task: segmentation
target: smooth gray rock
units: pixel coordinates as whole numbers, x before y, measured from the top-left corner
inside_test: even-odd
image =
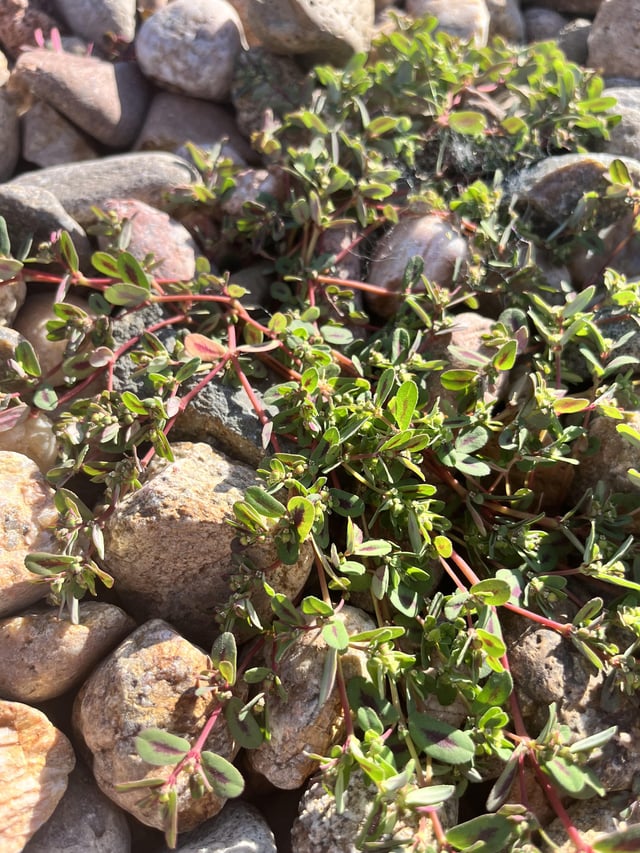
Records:
[[[101,207],[106,200],[114,198],[135,198],[162,210],[166,205],[166,196],[173,191],[199,180],[198,172],[182,158],[165,152],[142,152],[117,155],[80,163],[56,166],[38,171],[24,173],[7,184],[0,186],[0,193],[9,188],[28,186],[46,190],[56,196],[66,211],[83,226],[96,221],[91,206]]]
[[[611,96],[616,98],[618,103],[610,112],[621,115],[621,121],[610,130],[610,139],[604,143],[604,148],[607,153],[619,156],[640,159],[640,87],[634,86],[610,86],[603,91],[603,96]]]
[[[97,146],[82,132],[53,108],[42,101],[37,101],[22,118],[22,154],[24,159],[40,168],[92,159],[98,156]]]
[[[134,41],[136,22],[136,0],[55,0],[56,10],[75,34],[81,36],[91,42],[101,45],[107,33],[111,33],[126,42]]]
[[[11,177],[17,164],[20,152],[20,141],[19,122],[15,105],[3,86],[0,90],[0,180],[6,180]]]
[[[270,601],[260,581],[262,571],[272,588],[295,600],[309,576],[312,560],[311,544],[305,544],[295,565],[284,565],[277,558],[275,546],[270,540],[242,547],[231,524],[234,518],[233,505],[244,498],[247,487],[259,484],[255,471],[247,465],[230,460],[204,443],[173,443],[175,462],[153,459],[141,488],[123,498],[105,524],[105,566],[115,579],[116,586],[132,614],[140,618],[163,618],[175,625],[190,639],[208,649],[218,632],[216,613],[226,606],[233,591],[244,585],[263,626],[274,619]],[[244,558],[243,569],[237,558]]]
[[[79,255],[81,263],[87,263],[91,254],[91,248],[85,232],[75,219],[68,213],[55,195],[43,186],[33,186],[26,180],[21,182],[0,184],[0,215],[5,218],[13,252],[18,252],[22,246],[31,240],[34,253],[39,243],[49,241],[53,233],[63,229],[69,233]],[[25,173],[35,177],[39,173]]]
[[[489,36],[500,36],[511,42],[519,43],[524,40],[524,19],[517,0],[485,0],[490,15]]]
[[[640,52],[640,7],[636,0],[607,0],[600,7],[594,20],[588,42],[589,46],[588,62],[590,66],[609,76],[624,76],[636,79],[640,78],[640,66],[638,59]]]
[[[274,837],[265,819],[257,808],[242,800],[233,800],[227,802],[222,811],[215,817],[194,830],[179,837],[176,849],[177,853],[277,853]],[[168,853],[169,848],[164,845],[158,853]]]
[[[568,22],[568,20],[560,14],[552,9],[534,7],[525,11],[523,15],[525,26],[525,37],[528,42],[543,41],[555,39],[559,33]]]
[[[124,813],[113,804],[98,788],[92,775],[85,766],[77,764],[69,777],[67,789],[51,817],[30,840],[22,853],[129,853],[131,849],[130,831]]]
[[[477,45],[483,46],[487,44],[489,32],[490,16],[485,0],[457,0],[454,4],[448,0],[406,0],[406,9],[409,14],[418,17],[431,15],[438,19],[438,28],[454,36],[466,41],[474,40]]]
[[[251,20],[254,31],[264,45],[273,53],[288,55],[303,55],[311,62],[331,62],[343,65],[353,53],[368,50],[373,32],[375,16],[375,0],[329,0],[319,3],[314,0],[254,0]]]
[[[149,17],[140,28],[136,42],[138,63],[144,74],[163,88],[208,100],[221,102],[228,100],[234,63],[242,45],[242,25],[234,8],[224,0],[176,0]]]
[[[564,26],[557,35],[556,40],[557,44],[563,51],[569,60],[581,65],[586,65],[588,58],[588,40],[592,25],[588,19],[582,18],[577,18]]]
[[[91,56],[63,53],[42,48],[25,52],[19,57],[12,74],[10,86],[25,90],[49,104],[93,138],[112,148],[126,148],[133,143],[142,125],[150,96],[149,85],[134,62],[110,62]]]

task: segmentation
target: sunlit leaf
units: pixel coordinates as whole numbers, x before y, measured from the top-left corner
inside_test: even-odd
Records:
[[[135,739],[135,744],[137,752],[144,761],[150,764],[159,766],[174,765],[184,758],[191,748],[189,741],[183,738],[157,728],[150,728],[140,733]]]
[[[201,757],[203,770],[214,791],[219,797],[232,798],[239,796],[244,791],[244,780],[241,774],[234,765],[221,756],[208,751],[203,751]]]
[[[417,711],[412,711],[409,715],[409,730],[412,738],[417,747],[435,760],[448,764],[461,764],[472,760],[475,753],[475,746],[470,736],[464,732],[442,721]]]

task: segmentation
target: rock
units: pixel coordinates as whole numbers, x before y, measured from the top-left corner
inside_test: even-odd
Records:
[[[362,771],[356,769],[350,777],[345,796],[345,808],[341,814],[337,814],[335,796],[326,788],[333,788],[332,780],[322,776],[308,787],[300,800],[299,812],[291,831],[292,846],[295,853],[357,853],[356,839],[363,829],[377,791],[374,785],[366,781]],[[420,821],[420,816],[415,813],[401,817],[393,829],[393,843],[389,833],[385,833],[380,837],[376,836],[376,843],[389,845],[389,849],[405,849],[416,836]],[[444,829],[448,829],[457,821],[457,799],[450,799],[437,811]],[[430,849],[429,844],[436,843],[428,819],[420,831],[420,842],[425,844],[420,849]]]
[[[68,213],[54,194],[45,187],[30,185],[28,181],[21,181],[0,184],[0,210],[5,218],[13,252],[17,253],[26,243],[31,242],[34,254],[40,243],[49,242],[52,234],[61,230],[68,232],[81,260],[81,265],[87,262],[91,255],[91,248],[85,232],[75,219]],[[40,173],[24,173],[36,177]],[[80,166],[70,167],[78,170]],[[72,191],[70,186],[67,191]]]
[[[543,41],[555,39],[561,30],[565,27],[568,22],[566,18],[551,9],[533,7],[535,8],[525,10],[523,17],[525,25],[525,37],[528,42]]]
[[[18,422],[9,429],[0,431],[0,450],[20,453],[32,460],[38,467],[44,476],[57,460],[58,449],[57,440],[53,430],[53,424],[45,414],[38,410],[30,410],[26,407],[23,415]]]
[[[26,843],[39,828],[48,820],[65,792],[68,776],[75,764],[74,752],[67,738],[53,726],[43,713],[24,704],[0,701],[0,776],[3,780],[2,791],[0,795],[0,849],[5,853],[21,853]]]
[[[0,188],[0,205],[4,200],[4,193],[28,185],[27,196],[32,195],[34,188],[46,190],[55,195],[68,213],[81,224],[88,225],[96,220],[91,206],[101,207],[109,198],[135,198],[162,210],[166,205],[165,196],[178,188],[199,180],[196,170],[180,157],[163,152],[144,152],[116,155],[82,163],[61,165],[22,174]]]
[[[518,206],[527,205],[539,218],[557,226],[573,213],[585,193],[592,191],[604,192],[610,184],[604,177],[615,157],[609,154],[590,153],[586,154],[577,153],[547,157],[531,168],[523,170],[513,184],[512,190],[518,197]],[[621,218],[624,212],[624,205],[609,207],[601,205],[602,211],[607,217],[597,224],[600,228],[609,225]],[[640,178],[640,161],[628,159],[624,161],[630,173],[636,180]]]
[[[245,801],[238,800],[228,801],[219,814],[196,829],[179,837],[176,853],[241,853],[278,853],[273,834],[259,810]],[[157,853],[168,853],[169,848],[164,847]]]
[[[161,460],[153,463],[143,486],[120,501],[105,525],[105,565],[116,580],[117,589],[127,602],[128,610],[139,618],[158,617],[167,619],[191,638],[208,648],[216,634],[215,612],[227,603],[238,577],[247,582],[234,560],[236,532],[229,523],[233,518],[233,504],[244,497],[245,490],[258,482],[254,471],[246,465],[233,462],[207,445],[186,442],[173,445],[176,462],[168,464]],[[251,575],[263,571],[266,579],[275,590],[293,598],[300,592],[309,574],[312,558],[311,547],[304,547],[302,556],[295,566],[285,566],[277,560],[274,547],[268,543],[249,547],[243,552],[255,568]],[[248,592],[260,619],[267,623],[273,617],[269,599],[259,584]]]
[[[254,32],[252,27],[253,9],[254,5],[253,0],[227,0],[233,6],[239,17],[242,25],[246,46],[253,47],[260,45],[260,40]]]
[[[344,64],[354,52],[368,51],[372,37],[375,15],[375,0],[331,0],[325,3],[318,3],[313,0],[254,0],[251,21],[254,31],[263,44],[273,53],[288,55],[303,55],[310,62],[328,62],[339,65]]]
[[[136,628],[135,622],[121,609],[113,605],[95,601],[87,601],[80,604],[80,624],[75,625],[60,617],[58,609],[35,609],[0,621],[0,697],[33,704],[59,696],[79,684],[102,659],[128,634]]]
[[[265,687],[267,716],[270,722],[271,738],[256,749],[247,752],[246,759],[251,768],[266,777],[276,787],[284,789],[296,789],[317,769],[318,763],[309,753],[327,755],[332,745],[338,741],[343,724],[341,702],[335,685],[325,703],[318,705],[327,655],[329,648],[321,635],[321,627],[300,632],[279,659],[278,673],[287,698],[270,686]],[[344,606],[336,616],[345,626],[350,635],[374,628],[374,624],[366,613],[350,606]],[[345,682],[354,677],[366,675],[366,653],[350,648],[340,656]]]
[[[36,40],[33,34],[40,29],[46,37],[50,34],[51,29],[58,26],[58,22],[30,0],[5,0],[0,6],[0,43],[11,57],[16,57],[23,46],[36,46]]]
[[[601,798],[597,797],[586,800],[570,803],[566,809],[573,825],[579,832],[584,845],[594,845],[603,835],[611,833],[640,822],[637,812],[637,798],[628,792],[609,794]],[[572,841],[567,838],[566,831],[560,819],[557,818],[544,828],[550,839],[554,844],[554,853],[574,853],[576,848]],[[625,820],[627,812],[634,809],[635,804],[635,815],[630,819]],[[629,843],[634,844],[634,839],[629,839]]]
[[[142,126],[149,99],[149,86],[134,62],[108,62],[92,56],[81,56],[42,49],[35,49],[22,54],[17,60],[10,82],[11,87],[27,90],[34,96],[48,103],[94,139],[114,148],[123,148],[132,145]]]
[[[523,16],[517,0],[485,0],[490,17],[489,30],[489,37],[498,36],[515,43],[519,43],[524,40],[525,28]]]
[[[249,139],[253,132],[261,131],[282,119],[286,113],[296,110],[306,101],[310,93],[310,78],[304,74],[292,58],[285,56],[277,56],[259,47],[242,52],[238,57],[235,65],[231,90],[231,99],[236,112],[236,120],[238,128]],[[280,82],[287,79],[287,86],[283,87]]]
[[[477,45],[482,46],[487,44],[490,22],[490,16],[485,0],[459,0],[454,5],[447,0],[406,0],[406,9],[409,14],[415,17],[433,16],[438,19],[438,28],[456,37],[466,41],[474,40]]]
[[[550,630],[521,617],[510,617],[503,625],[515,687],[526,725],[531,732],[540,731],[547,721],[549,704],[556,703],[559,725],[566,725],[570,730],[569,744],[616,725],[619,730],[606,745],[594,752],[589,760],[589,765],[607,792],[630,790],[634,779],[640,771],[640,752],[638,748],[640,733],[640,704],[637,697],[624,695],[620,690],[616,692],[617,707],[609,707],[603,694],[604,675],[591,665],[569,640]]]
[[[24,159],[40,167],[45,167],[97,158],[98,153],[96,146],[80,131],[49,105],[41,101],[36,101],[22,118],[22,154]]]
[[[82,37],[88,41],[102,46],[107,34],[113,35],[123,42],[130,42],[134,40],[136,25],[136,0],[56,0],[56,8],[73,33]]]
[[[520,0],[523,9],[531,6],[551,8],[568,16],[575,16],[579,15],[592,16],[596,14],[599,8],[605,0]]]
[[[194,741],[216,706],[215,699],[195,696],[199,673],[207,668],[207,655],[180,636],[174,628],[159,619],[143,625],[127,638],[92,674],[79,692],[74,708],[74,726],[92,756],[92,771],[101,790],[115,802],[147,826],[162,828],[163,822],[160,805],[155,801],[146,801],[140,789],[118,792],[115,787],[122,783],[150,778],[167,778],[173,768],[149,765],[139,757],[135,745],[136,735],[149,728],[159,728]],[[191,797],[186,774],[180,774],[177,783],[178,805],[178,832],[194,828],[220,811],[225,801],[213,793],[205,793],[199,800]],[[222,716],[205,742],[205,748],[232,761],[237,749]]]
[[[10,76],[9,63],[7,56],[0,50],[0,86],[4,86],[7,82]]]
[[[18,279],[13,282],[2,283],[0,287],[0,325],[12,325],[13,322],[25,300],[26,294],[26,285],[24,281]]]
[[[464,267],[468,252],[466,240],[445,220],[435,214],[417,218],[407,218],[402,220],[385,234],[376,246],[368,277],[369,283],[382,287],[392,294],[400,292],[406,266],[413,256],[420,255],[425,263],[423,273],[430,282],[445,288],[452,284],[457,266]],[[399,302],[398,298],[367,294],[366,300],[371,309],[383,317],[388,317],[396,310]]]
[[[621,121],[610,130],[610,139],[604,143],[604,149],[607,153],[622,157],[628,157],[640,159],[640,89],[634,86],[613,86],[605,89],[601,94],[605,97],[616,97],[617,103],[612,112],[621,116]]]
[[[140,28],[136,42],[137,59],[143,73],[161,87],[195,97],[219,102],[228,100],[235,58],[241,49],[242,27],[239,17],[232,6],[224,0],[176,0],[146,19]]]
[[[640,464],[637,446],[618,432],[616,427],[620,423],[627,423],[632,429],[640,430],[640,412],[627,413],[625,421],[613,420],[604,416],[595,418],[589,422],[588,434],[589,440],[598,444],[589,454],[583,457],[576,471],[574,486],[574,495],[581,495],[588,489],[593,489],[600,480],[604,483],[608,494],[616,492],[638,494],[638,484],[629,478],[627,473],[630,468],[638,468]]]
[[[261,169],[247,169],[237,172],[234,176],[235,186],[229,197],[224,199],[220,206],[224,214],[231,217],[239,217],[243,212],[244,204],[258,201],[258,197],[263,194],[277,199],[282,199],[286,192],[286,185],[282,172],[276,173]]]
[[[64,384],[64,374],[61,367],[68,341],[64,339],[59,341],[48,340],[47,323],[58,318],[52,309],[57,300],[55,292],[35,290],[31,289],[25,302],[14,323],[14,329],[21,333],[30,342],[39,361],[42,376],[54,387]],[[61,301],[79,308],[87,314],[83,327],[78,319],[78,330],[84,329],[85,334],[90,334],[93,325],[94,317],[85,299],[74,294],[76,289],[72,289]],[[92,346],[90,338],[78,349],[84,351]]]
[[[593,23],[588,43],[589,47],[588,60],[589,66],[595,68],[607,76],[622,76],[636,79],[640,78],[640,68],[638,64],[638,54],[640,50],[640,8],[635,0],[607,0],[599,8]]]
[[[153,276],[158,279],[174,279],[188,281],[194,277],[196,269],[196,257],[199,253],[198,247],[187,230],[178,222],[170,218],[168,214],[134,199],[106,200],[103,206],[103,211],[116,214],[122,221],[127,220],[130,224],[130,239],[125,249],[141,262],[147,255],[152,254],[154,259]],[[98,241],[101,249],[109,249],[109,238],[100,237]]]
[[[255,153],[245,138],[241,135],[234,118],[227,109],[215,104],[183,95],[166,92],[158,92],[153,98],[142,129],[134,146],[135,150],[164,150],[176,153],[190,142],[201,148],[209,148],[219,143],[223,143],[222,156],[229,157],[242,166],[256,158]]]
[[[47,483],[34,462],[21,454],[0,450],[0,616],[10,615],[44,597],[48,589],[46,584],[34,583],[35,576],[25,568],[24,559],[32,551],[55,551],[55,542],[52,531],[58,520],[58,514],[53,502],[53,491]]]
[[[23,853],[131,853],[131,835],[124,813],[99,791],[90,772],[82,764],[77,764],[68,778],[68,787],[50,819],[38,830],[25,847]]]
[[[26,390],[27,384],[24,378],[26,375],[18,366],[16,361],[17,347],[26,341],[18,332],[11,328],[4,326],[0,326],[0,381],[3,393],[13,392],[17,391],[22,392]]]
[[[586,65],[588,57],[588,39],[592,26],[589,20],[582,18],[577,18],[564,26],[559,32],[556,37],[557,46],[564,52],[566,57],[571,61],[581,65]]]
[[[14,172],[20,153],[19,121],[14,103],[5,87],[1,87],[0,92],[0,181],[7,180]]]

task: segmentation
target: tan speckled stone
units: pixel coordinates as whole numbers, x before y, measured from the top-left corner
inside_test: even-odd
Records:
[[[304,631],[287,650],[280,662],[278,673],[287,696],[283,698],[274,690],[267,692],[266,702],[272,737],[255,750],[247,751],[247,761],[252,768],[263,775],[275,786],[284,789],[298,788],[316,769],[319,762],[309,757],[309,753],[325,755],[340,736],[343,725],[340,699],[335,685],[326,702],[319,706],[319,700],[328,647],[321,635],[321,628]],[[365,612],[346,605],[338,615],[350,635],[374,628],[374,624]],[[345,680],[366,674],[366,656],[363,652],[350,648],[340,657]]]
[[[0,799],[0,850],[4,853],[21,853],[25,844],[31,837],[50,817],[66,790],[68,777],[75,764],[74,752],[67,738],[53,726],[43,713],[24,704],[0,701]]]
[[[74,708],[74,724],[93,757],[92,767],[95,778],[104,793],[146,825],[162,828],[162,816],[156,802],[142,802],[140,789],[120,793],[115,790],[117,784],[147,778],[167,778],[173,768],[152,766],[138,757],[134,739],[143,730],[156,727],[193,741],[216,706],[209,697],[195,697],[199,673],[207,667],[207,655],[179,635],[171,626],[160,620],[154,620],[143,625],[127,638],[92,674],[79,693]],[[177,780],[179,832],[191,829],[219,812],[225,801],[211,792],[196,800],[190,796],[186,773]],[[232,761],[237,751],[224,720],[214,726],[205,748]]]
[[[207,444],[183,442],[173,446],[176,462],[169,464],[160,459],[151,466],[149,478],[140,489],[123,498],[108,520],[105,529],[105,563],[130,611],[137,619],[164,618],[190,638],[208,648],[217,633],[215,610],[225,605],[231,593],[230,576],[238,572],[235,556],[238,544],[235,530],[229,522],[233,519],[233,503],[242,499],[247,488],[258,483],[254,470],[215,451]],[[309,574],[312,558],[311,545],[304,546],[303,555],[296,565],[284,566],[277,559],[274,546],[267,545],[247,548],[247,555],[258,570],[264,570],[266,579],[275,590],[293,598],[300,592]],[[258,589],[252,596],[255,608],[265,624],[273,615],[267,594]]]
[[[26,555],[33,551],[51,551],[54,547],[53,529],[58,519],[58,514],[53,502],[53,490],[45,481],[35,462],[21,454],[8,451],[0,451],[0,617],[12,614],[46,596],[48,588],[45,584],[33,583],[35,576],[26,569],[24,562]]]
[[[96,664],[129,633],[135,629],[135,622],[121,608],[101,602],[87,601],[80,604],[80,624],[75,625],[58,616],[58,609],[37,609],[0,621],[0,697],[31,703],[39,702],[59,696],[82,681]]]

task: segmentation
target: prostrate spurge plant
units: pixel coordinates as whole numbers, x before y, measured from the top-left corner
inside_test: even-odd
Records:
[[[51,412],[62,451],[50,475],[61,515],[60,554],[32,554],[26,562],[76,620],[81,596],[109,578],[102,568],[102,523],[117,500],[140,484],[153,453],[172,458],[167,436],[176,417],[207,382],[241,383],[264,426],[263,487],[252,487],[234,509],[240,543],[274,539],[281,562],[295,562],[301,542],[312,541],[318,574],[301,601],[289,601],[240,561],[232,598],[220,613],[210,667],[198,689],[212,692],[218,708],[195,743],[156,729],[139,735],[139,754],[149,763],[174,767],[168,777],[132,783],[162,804],[170,846],[178,832],[175,781],[186,772],[194,796],[211,787],[224,797],[242,792],[243,779],[233,766],[203,748],[208,734],[223,713],[239,744],[251,750],[270,735],[265,696],[283,689],[277,665],[299,633],[317,624],[328,649],[320,702],[336,688],[343,704],[344,737],[327,756],[318,756],[340,813],[351,776],[358,770],[372,789],[371,810],[356,843],[363,850],[536,850],[546,836],[525,801],[513,803],[512,783],[533,772],[578,850],[624,851],[640,843],[633,827],[588,846],[566,812],[567,801],[605,793],[587,759],[616,734],[615,726],[574,743],[552,705],[543,731],[527,732],[514,688],[502,626],[509,612],[556,631],[575,644],[593,669],[604,672],[609,699],[636,691],[639,682],[640,582],[635,530],[639,504],[630,494],[609,494],[603,483],[572,505],[567,481],[585,449],[588,423],[596,416],[618,419],[620,433],[639,444],[640,434],[625,422],[625,410],[637,407],[634,357],[615,353],[624,341],[608,339],[602,312],[638,316],[638,284],[612,272],[573,298],[550,292],[533,260],[536,238],[505,197],[508,176],[549,154],[593,148],[615,122],[600,78],[573,65],[550,43],[519,50],[498,42],[481,50],[460,44],[423,21],[379,38],[370,56],[356,55],[345,69],[317,67],[308,104],[274,119],[254,140],[286,191],[246,204],[241,218],[225,219],[219,205],[235,191],[235,166],[194,150],[204,181],[189,196],[240,258],[263,258],[272,264],[274,304],[268,314],[256,311],[232,273],[214,277],[203,259],[193,282],[155,280],[151,260],[142,264],[126,251],[127,225],[102,219],[100,227],[113,235],[113,249],[93,256],[98,278],[84,275],[67,234],[39,252],[65,265],[67,275],[45,274],[12,257],[5,237],[1,246],[3,278],[57,282],[60,298],[49,336],[68,341],[64,367],[69,388],[62,393],[46,383],[31,347],[22,345],[8,366],[0,422],[7,429],[30,407]],[[419,257],[407,265],[397,314],[384,324],[362,310],[361,294],[386,294],[379,286],[336,278],[337,256],[318,252],[319,239],[329,229],[356,224],[361,234],[350,248],[366,256],[386,225],[426,209],[455,224],[470,242],[471,259],[449,291],[424,278]],[[462,353],[466,367],[453,366],[446,341],[459,308],[497,299],[504,305],[480,353]],[[114,350],[110,330],[114,308],[134,311],[153,302],[166,307],[165,319]],[[493,779],[484,814],[444,829],[437,807],[486,779]],[[571,246],[593,237],[593,198],[583,218],[548,238],[546,249],[559,261]],[[602,205],[613,198],[637,217],[640,195],[617,160]],[[113,390],[113,367],[127,353],[146,382],[147,396]],[[350,637],[336,614],[346,601],[368,608],[378,627]],[[66,485],[78,475],[104,485],[103,509],[95,515]],[[339,658],[352,645],[368,652],[368,677],[344,681]],[[270,594],[275,619],[264,627],[250,604],[255,584]],[[458,728],[434,716],[433,696],[443,705],[462,703],[466,721]],[[70,285],[90,288],[93,316],[63,301]],[[258,690],[245,705],[230,692],[239,678]],[[241,626],[256,636],[237,659],[234,631]],[[418,828],[410,843],[397,840],[394,827],[409,820]],[[170,352],[156,333],[171,326],[178,341]],[[499,401],[486,392],[509,374],[511,382]],[[105,374],[105,391],[86,396],[93,378]],[[254,389],[255,378],[272,385],[262,396]]]

